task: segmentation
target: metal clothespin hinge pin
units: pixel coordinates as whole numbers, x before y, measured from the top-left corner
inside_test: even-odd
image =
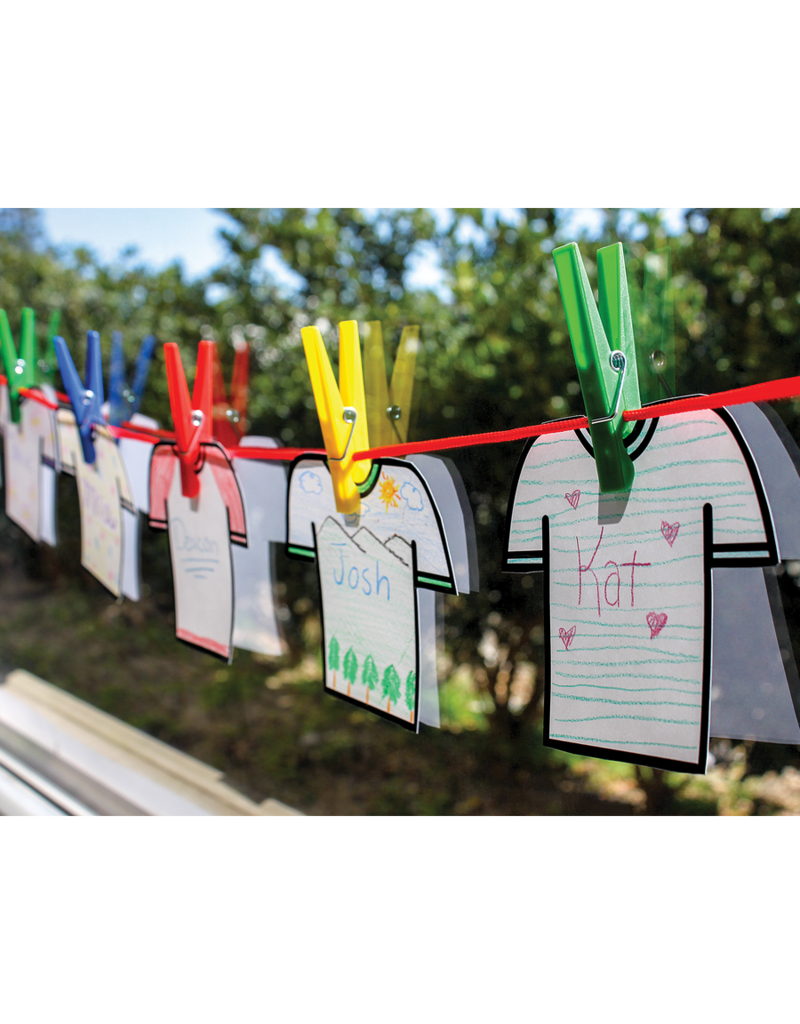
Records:
[[[618,350],[610,352],[609,361],[611,366],[614,371],[619,374],[613,404],[613,409],[608,415],[591,420],[592,425],[600,424],[612,421],[618,413],[625,378],[627,362],[624,353]]]
[[[386,410],[386,414],[389,419],[393,421],[397,421],[401,418],[402,412],[400,407],[396,405],[391,405]]]

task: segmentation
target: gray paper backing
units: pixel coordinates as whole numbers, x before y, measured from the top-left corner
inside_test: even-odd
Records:
[[[734,568],[713,569],[714,607],[710,736],[740,739],[752,739],[781,743],[800,743],[800,731],[787,680],[784,657],[788,658],[795,673],[791,647],[782,652],[777,637],[764,573],[774,573],[774,569]]]
[[[39,487],[40,485],[39,508],[40,513],[39,532],[40,540],[55,548],[57,542],[56,529],[56,472],[54,467],[42,464],[40,468]]]
[[[284,543],[286,534],[286,473],[283,463],[277,461],[234,459],[234,466],[244,501],[248,541],[248,548],[232,544],[235,595],[234,646],[259,653],[278,656],[283,652],[274,604],[273,585],[274,553],[270,544]],[[273,438],[244,437],[241,442],[242,447],[277,447]]]
[[[123,595],[137,602],[140,597],[140,561],[139,554],[140,550],[139,541],[140,517],[135,513],[123,508],[122,512],[123,548],[123,565],[120,589]]]
[[[800,732],[791,693],[798,674],[789,640],[774,569],[728,568],[713,570],[714,603],[710,736],[800,744]],[[755,458],[772,512],[781,558],[800,559],[800,479],[795,465],[800,463],[800,453],[785,428],[780,433],[772,421],[776,414],[753,404],[733,406],[728,410],[741,430]],[[767,585],[772,585],[772,601]]]
[[[415,454],[408,458],[421,472],[435,500],[443,525],[458,590],[462,593],[477,592],[480,588],[476,540],[473,514],[461,476],[451,460],[438,456]],[[431,591],[418,589],[420,661],[420,723],[440,728],[440,715],[437,662],[443,646],[443,597]]]
[[[437,665],[437,659],[443,639],[440,627],[443,602],[442,596],[429,590],[419,588],[417,592],[419,620],[419,640],[420,692],[419,719],[420,723],[440,728],[440,716]]]
[[[124,437],[119,440],[120,453],[128,475],[128,480],[136,507],[143,513],[149,513],[149,471],[153,445],[146,441],[140,441]],[[158,429],[158,424],[156,420],[137,413],[132,418],[131,423]]]

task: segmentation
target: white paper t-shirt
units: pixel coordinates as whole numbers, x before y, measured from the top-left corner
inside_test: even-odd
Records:
[[[680,771],[705,772],[708,736],[712,608],[712,567],[774,564],[779,557],[770,513],[756,465],[731,417],[722,411],[689,413],[641,422],[626,441],[636,472],[630,493],[600,493],[588,430],[539,437],[526,449],[511,496],[504,569],[515,572],[543,571],[546,636],[545,745]]]
[[[61,409],[57,413],[62,470],[77,477],[81,522],[81,564],[117,597],[124,591],[125,512],[136,518],[137,513],[124,464],[116,440],[105,426],[99,425],[93,427],[95,461],[90,464],[85,462],[77,423],[71,410]]]
[[[201,444],[200,492],[196,499],[183,496],[179,463],[174,443],[165,443],[154,446],[150,467],[149,525],[156,529],[168,529],[174,587],[177,637],[187,643],[204,649],[230,662],[232,658],[235,603],[231,544],[247,545],[247,535],[244,508],[236,475],[224,447],[212,442]]]
[[[421,587],[443,593],[457,593],[457,589],[441,517],[422,474],[412,464],[392,459],[375,461],[363,491],[359,514],[347,515],[337,513],[330,474],[324,457],[304,456],[292,463],[289,481],[287,552],[293,557],[317,561],[321,592],[323,635],[324,686],[330,692],[418,732],[419,724],[420,643],[417,592]]]
[[[32,398],[20,396],[20,422],[15,424],[10,417],[7,385],[3,385],[0,403],[0,414],[4,439],[5,479],[5,513],[35,541],[55,545],[55,474],[59,469],[58,431],[55,410]],[[51,388],[41,388],[42,397],[57,405],[55,393]]]

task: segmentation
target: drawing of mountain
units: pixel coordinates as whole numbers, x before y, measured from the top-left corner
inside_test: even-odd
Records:
[[[406,564],[410,566],[412,563],[412,557],[411,544],[397,534],[395,534],[385,542],[384,546],[402,560]]]

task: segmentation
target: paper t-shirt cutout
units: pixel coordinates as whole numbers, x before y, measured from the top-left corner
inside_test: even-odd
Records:
[[[234,646],[266,655],[279,656],[282,652],[281,638],[276,615],[273,588],[275,545],[285,543],[287,478],[283,463],[273,460],[234,458],[234,467],[245,503],[248,538],[248,547],[233,547],[235,600]],[[272,438],[248,436],[241,439],[242,447],[277,447]]]
[[[201,444],[200,493],[194,500],[183,496],[178,458],[174,443],[164,442],[154,446],[150,471],[150,527],[168,531],[173,575],[177,637],[187,643],[202,648],[230,662],[232,658],[235,601],[231,544],[247,545],[247,531],[243,501],[234,469],[224,447],[212,442]]]
[[[600,493],[588,430],[539,437],[527,447],[512,490],[504,569],[516,572],[543,571],[546,636],[545,745],[613,759],[696,773],[705,771],[708,739],[712,612],[711,568],[775,564],[778,552],[769,508],[753,458],[731,417],[724,411],[692,413],[640,422],[625,441],[637,472],[630,493]]]
[[[336,511],[330,474],[324,457],[304,456],[292,463],[289,480],[287,552],[293,557],[317,561],[322,603],[324,685],[327,691],[417,732],[420,724],[420,643],[417,593],[420,588],[446,593],[457,593],[446,537],[438,509],[422,474],[412,465],[395,459],[376,460],[363,490],[359,512],[349,516]]]
[[[3,384],[0,405],[0,422],[4,436],[5,484],[5,507],[7,516],[25,531],[34,541],[55,545],[55,474],[59,469],[58,429],[55,411],[32,398],[20,396],[20,422],[15,424],[10,418],[7,386]],[[53,403],[57,402],[54,390],[45,386],[39,390]]]
[[[61,409],[57,413],[62,470],[76,477],[78,489],[81,523],[81,563],[118,598],[122,592],[131,597],[125,586],[125,545],[126,513],[135,518],[137,514],[123,461],[116,441],[107,428],[97,424],[93,429],[93,440],[96,456],[94,463],[88,465],[84,459],[77,423],[71,410]]]

